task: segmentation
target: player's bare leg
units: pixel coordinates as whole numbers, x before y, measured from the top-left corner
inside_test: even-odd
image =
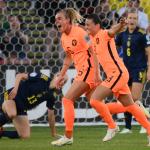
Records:
[[[89,90],[90,91],[87,91],[85,95],[88,102],[90,102],[91,97],[94,92],[96,88],[95,86],[94,88]]]
[[[144,85],[143,83],[137,83],[133,82],[131,90],[133,99],[135,102],[136,103],[139,105],[147,117],[148,118],[150,118],[150,114],[148,110],[144,107],[142,101],[140,101],[140,100],[142,93],[142,92]],[[141,128],[139,132],[140,133],[146,133],[146,129],[142,127]]]
[[[13,119],[13,123],[15,127],[20,138],[26,139],[30,137],[30,128],[29,121],[27,116],[22,116],[24,115],[20,116],[22,115],[18,116],[17,116]]]
[[[0,133],[0,137],[4,137],[13,138],[11,139],[15,138],[19,138],[18,133],[15,131],[5,131],[2,126],[11,120],[15,117],[16,117],[17,112],[16,109],[16,105],[14,101],[12,100],[5,100],[3,104],[2,103],[2,107],[0,113],[0,126],[1,128]]]
[[[4,102],[2,106],[2,110],[5,111],[3,112],[7,114],[10,119],[14,119],[12,118],[16,117],[17,114],[16,105],[14,101],[15,100],[8,100],[4,101]]]

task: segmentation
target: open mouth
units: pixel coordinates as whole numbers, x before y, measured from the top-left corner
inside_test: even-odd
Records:
[[[130,25],[134,25],[134,23],[130,23]]]
[[[61,27],[61,25],[57,25],[57,28],[60,29]]]

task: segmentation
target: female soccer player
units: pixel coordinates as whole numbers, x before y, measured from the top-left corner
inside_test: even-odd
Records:
[[[0,137],[19,138],[29,138],[30,136],[30,128],[29,121],[27,115],[27,110],[29,110],[35,107],[44,101],[47,101],[46,105],[48,108],[48,116],[49,124],[51,129],[51,133],[53,137],[56,137],[55,120],[54,110],[53,108],[56,97],[55,96],[55,90],[54,90],[56,86],[57,75],[52,79],[45,75],[40,73],[35,73],[35,72],[30,74],[22,73],[16,75],[16,79],[14,88],[12,88],[6,91],[3,95],[0,100],[0,128],[10,120],[12,120],[15,127],[17,131],[6,131],[1,130],[0,133]],[[67,80],[67,79],[66,75],[61,81],[60,83],[60,87],[62,87]]]
[[[100,80],[98,69],[98,66],[96,66],[96,61],[94,64],[93,58],[91,55],[89,50],[91,45],[89,37],[86,32],[82,28],[77,25],[77,23],[81,21],[82,19],[78,12],[71,8],[66,8],[68,9],[61,10],[56,14],[55,18],[55,22],[58,29],[62,34],[61,39],[62,46],[66,52],[66,56],[64,60],[63,66],[60,72],[60,75],[57,83],[59,89],[59,82],[64,75],[71,64],[73,61],[76,71],[77,69],[77,74],[71,86],[68,91],[65,95],[62,100],[64,107],[64,118],[66,127],[65,130],[65,135],[61,139],[54,141],[50,144],[60,146],[67,144],[72,144],[73,142],[73,127],[75,115],[74,112],[74,101],[78,98],[83,94],[85,93],[89,100],[89,98],[93,91],[95,86]],[[106,115],[107,113],[106,119],[104,116],[104,119],[110,128],[117,130],[117,127],[111,116],[107,107],[104,103],[103,105],[103,110],[104,108]]]
[[[138,29],[138,14],[136,10],[134,9],[132,9],[128,12],[127,17],[128,25],[126,30],[125,31],[118,34],[115,41],[117,46],[122,46],[123,50],[123,59],[124,63],[128,70],[129,74],[129,80],[128,84],[131,90],[133,100],[136,102],[140,103],[142,106],[142,103],[138,100],[140,100],[143,88],[146,81],[146,71],[147,73],[147,79],[150,80],[150,67],[146,65],[148,64],[150,65],[150,55],[150,37],[143,32],[139,27]],[[122,131],[121,133],[132,133],[131,126],[132,117],[131,113],[127,112],[125,114],[125,127]],[[149,113],[148,113],[145,108],[144,111],[148,118],[149,117],[150,117]]]
[[[130,112],[136,119],[147,131],[149,142],[149,147],[150,145],[150,124],[140,107],[136,104],[134,102],[127,83],[129,78],[128,72],[122,61],[119,57],[115,46],[114,38],[113,38],[116,32],[120,30],[125,24],[126,23],[122,20],[121,19],[121,23],[117,26],[109,30],[105,30],[101,29],[99,17],[95,14],[92,14],[87,17],[86,22],[86,28],[89,33],[93,38],[92,43],[95,48],[95,52],[97,56],[97,58],[103,69],[106,74],[107,78],[99,85],[96,88],[91,97],[90,103],[94,108],[101,107],[100,102],[102,103],[102,100],[113,93],[123,105],[125,107],[126,111]],[[114,134],[114,130],[112,129],[108,129],[107,133],[108,133],[104,141],[106,141]],[[104,115],[106,115],[102,107],[101,110],[102,110]],[[115,111],[119,111],[121,110],[116,110],[116,107],[114,107]]]

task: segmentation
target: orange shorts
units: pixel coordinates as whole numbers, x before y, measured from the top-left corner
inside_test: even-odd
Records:
[[[128,73],[123,73],[119,75],[118,73],[109,73],[111,74],[107,75],[107,77],[101,84],[101,85],[106,87],[112,90],[112,91],[117,98],[118,98],[120,94],[131,94],[130,90],[128,86],[128,83],[129,77]]]
[[[95,88],[97,84],[94,82],[94,68],[92,67],[86,67],[85,66],[81,67],[78,71],[77,69],[77,76],[75,78],[76,81],[83,81],[87,83],[90,87],[90,89],[91,89]]]

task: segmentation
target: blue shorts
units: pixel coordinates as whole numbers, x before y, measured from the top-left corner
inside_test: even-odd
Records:
[[[135,69],[137,70],[133,70],[129,71],[129,78],[128,85],[131,86],[132,86],[132,84],[133,82],[142,83],[144,84],[146,81],[146,74],[147,70],[145,69]]]

